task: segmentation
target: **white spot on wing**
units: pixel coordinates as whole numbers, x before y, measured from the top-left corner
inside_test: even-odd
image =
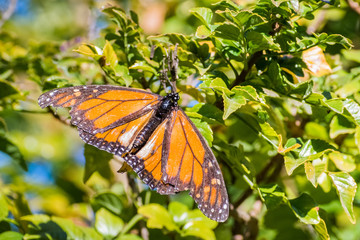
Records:
[[[138,126],[134,126],[128,131],[127,131],[119,137],[119,141],[121,145],[127,146],[129,145],[131,140],[138,128]]]
[[[154,148],[157,137],[153,138],[151,138],[146,144],[136,155],[138,158],[143,159],[147,157],[147,156],[151,154],[151,153]]]

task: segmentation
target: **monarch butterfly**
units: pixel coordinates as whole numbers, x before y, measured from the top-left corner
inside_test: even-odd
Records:
[[[221,171],[215,157],[205,140],[185,113],[178,105],[179,95],[174,89],[164,97],[144,90],[108,85],[88,85],[63,88],[49,91],[39,96],[39,105],[43,108],[48,106],[59,107],[70,107],[71,123],[77,127],[81,138],[87,143],[98,148],[123,157],[126,162],[151,189],[161,194],[174,194],[180,191],[188,190],[202,212],[208,217],[219,222],[223,222],[228,218],[229,212],[228,196]]]

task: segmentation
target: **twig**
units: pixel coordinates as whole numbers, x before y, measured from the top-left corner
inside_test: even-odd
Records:
[[[17,2],[17,0],[10,0],[9,5],[5,12],[2,14],[2,18],[0,20],[0,29],[4,23],[11,17],[14,12],[16,8]]]
[[[247,67],[244,68],[240,74],[240,75],[237,76],[231,87],[231,88],[235,86],[240,84],[245,81],[246,77],[251,70],[251,69],[253,66],[263,54],[262,50],[257,52],[255,52],[250,58],[247,64]]]

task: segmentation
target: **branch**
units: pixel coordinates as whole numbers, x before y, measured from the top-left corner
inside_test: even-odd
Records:
[[[244,68],[240,74],[240,75],[237,76],[231,87],[231,88],[235,86],[240,84],[245,81],[246,77],[251,70],[251,69],[253,66],[263,54],[262,50],[257,52],[255,52],[250,58],[247,64],[247,67]]]

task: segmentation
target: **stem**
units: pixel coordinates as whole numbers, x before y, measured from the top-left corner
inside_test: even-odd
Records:
[[[144,218],[142,215],[136,214],[138,215],[136,215],[125,225],[123,229],[119,234],[120,235],[121,235],[125,234],[135,226],[135,224]]]
[[[240,84],[245,81],[246,77],[251,70],[251,69],[253,66],[258,60],[262,55],[263,57],[263,52],[261,51],[257,51],[259,52],[255,52],[250,58],[247,64],[247,67],[244,67],[244,68],[240,74],[240,75],[237,76],[231,87],[231,88],[235,86]]]

